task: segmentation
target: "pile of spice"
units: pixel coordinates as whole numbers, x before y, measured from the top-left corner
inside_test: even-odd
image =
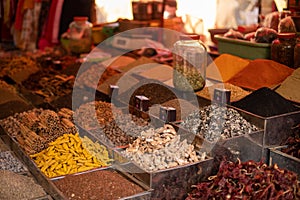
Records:
[[[104,65],[100,64],[92,64],[92,65],[88,67],[88,69],[83,72],[83,73],[79,75],[77,80],[76,81],[80,86],[84,86],[88,88],[92,88],[95,89],[102,84],[108,81],[108,79],[112,78],[112,77],[120,75],[120,72],[116,70],[111,67],[107,67],[107,69]],[[116,79],[115,83],[117,81]]]
[[[56,139],[56,140],[50,143],[48,148],[38,153],[30,155],[30,156],[45,175],[50,178],[80,172],[87,171],[95,168],[102,167],[106,167],[111,160],[106,152],[103,154],[97,156],[101,158],[100,161],[88,151],[84,146],[78,134],[64,134]]]
[[[251,61],[246,67],[227,81],[227,82],[240,87],[252,90],[256,90],[262,87],[268,87],[270,88],[276,86],[281,83],[289,76],[293,73],[294,69],[290,68],[289,67],[271,60],[265,59],[258,59]]]
[[[116,114],[114,121],[110,122],[111,123],[106,123],[102,130],[100,131],[99,130],[95,130],[91,131],[95,135],[101,138],[103,142],[104,141],[107,141],[108,143],[112,143],[113,146],[117,146],[119,147],[123,146],[127,146],[135,139],[144,131],[149,129],[152,127],[149,123],[148,121],[143,120],[143,119],[131,114],[121,114],[117,115]],[[104,135],[100,133],[103,131]]]
[[[79,174],[75,176],[71,175],[65,177],[61,179],[55,180],[53,182],[62,193],[69,199],[75,200],[90,199],[112,200],[129,197],[146,191],[144,189],[132,181],[120,174],[119,172],[110,170],[99,170],[91,172],[87,173]]]
[[[110,146],[117,147],[122,147],[126,146],[133,141],[135,137],[129,134],[128,136],[120,127],[119,127],[115,121],[111,121],[113,122],[107,123],[100,129],[91,130],[90,132],[106,144]],[[134,134],[134,133],[135,132],[131,133]]]
[[[45,102],[50,102],[56,98],[66,95],[71,94],[73,87],[75,79],[76,78],[72,75],[69,76],[64,74],[59,74],[55,72],[47,71],[40,71],[32,75],[25,81],[22,82],[22,84],[26,89],[30,90],[34,93],[43,97]]]
[[[84,137],[80,137],[80,139],[82,142],[82,146],[93,156],[99,161],[105,165],[108,166],[113,160],[114,159],[110,158],[111,156],[108,151],[107,147],[99,143],[98,141],[94,142],[88,137],[86,136],[82,136]]]
[[[26,172],[28,171],[24,164],[15,156],[13,152],[9,151],[3,151],[5,152],[0,152],[0,170],[8,170],[17,173]]]
[[[218,173],[214,176],[209,178],[209,181],[200,183],[193,186],[193,190],[185,200],[206,199],[279,199],[292,200],[300,198],[299,192],[300,186],[297,180],[297,174],[287,170],[279,168],[276,164],[269,166],[261,162],[247,161],[242,163],[238,162],[222,161]]]
[[[300,109],[298,108],[289,101],[280,95],[276,92],[268,88],[264,87],[253,92],[239,101],[232,103],[232,106],[236,107],[241,109],[252,113],[263,117],[269,117],[296,111],[299,111]]]
[[[34,179],[30,177],[23,175],[18,174],[11,171],[5,170],[0,170],[0,199],[10,200],[25,199],[36,199],[41,198],[46,196],[46,193],[42,187],[36,183]]]
[[[39,67],[38,63],[34,61],[34,60],[27,56],[17,56],[13,58],[4,66],[4,67],[0,69],[1,70],[0,72],[1,76],[7,75],[8,76],[14,80],[15,82],[20,83],[25,80],[32,74],[33,74],[39,71]]]
[[[93,130],[98,128],[99,127],[104,127],[105,123],[109,123],[114,120],[114,115],[116,116],[121,113],[120,112],[113,104],[103,101],[98,100],[100,101],[94,101],[83,104],[77,109],[76,110],[74,114],[74,118],[77,124],[86,130]]]
[[[76,122],[83,128],[89,131],[98,138],[106,144],[120,147],[122,146],[126,146],[134,140],[141,132],[150,128],[151,126],[148,121],[143,120],[143,119],[131,114],[127,114],[123,113],[119,109],[115,107],[110,103],[102,101],[94,101],[81,105],[75,112],[75,116]]]
[[[205,160],[207,157],[205,152],[200,153],[195,151],[193,144],[188,144],[186,140],[180,140],[180,135],[177,134],[173,126],[169,125],[165,125],[164,127],[156,128],[157,129],[152,128],[148,130],[142,132],[140,137],[133,141],[126,150],[122,152],[126,157],[134,161],[138,164],[144,169],[151,172],[156,171],[187,164],[201,161]]]
[[[180,125],[184,128],[190,131],[195,134],[196,134],[209,141],[214,142],[220,139],[225,139],[233,137],[252,133],[259,130],[259,128],[249,122],[239,114],[239,112],[232,108],[229,108],[215,104],[211,104],[213,105],[206,106],[195,111],[188,116]]]
[[[218,83],[213,85],[205,87],[200,91],[196,92],[197,95],[204,98],[209,100],[213,100],[214,94],[214,89],[218,88],[222,89],[226,89],[231,91],[230,99],[230,103],[231,102],[237,101],[250,94],[250,92],[245,90],[240,87],[233,85],[229,83]]]
[[[160,106],[167,107],[171,107],[176,109],[176,121],[180,121],[180,120],[185,118],[192,112],[196,109],[198,108],[198,106],[193,104],[190,102],[184,99],[177,99],[177,98],[165,102],[160,105],[154,105],[149,108],[150,109],[149,113],[154,116],[159,117],[160,110]]]
[[[141,81],[139,85],[141,86],[133,87],[126,92],[121,94],[119,98],[120,100],[121,101],[132,106],[135,106],[135,96],[138,95],[142,95],[148,98],[149,98],[150,105],[148,106],[151,106],[155,104],[161,104],[163,103],[171,100],[177,98],[176,96],[168,86],[163,85],[159,82],[155,83],[153,82],[148,84],[146,80],[144,85],[142,81]],[[124,100],[129,100],[129,102],[124,102]]]
[[[14,114],[15,113],[24,111],[32,108],[32,106],[24,99],[17,93],[17,89],[14,86],[10,85],[4,81],[2,80],[0,80],[0,107],[1,111],[0,116],[1,119],[9,116]]]
[[[0,124],[7,133],[14,138],[19,143],[20,147],[24,149],[26,153],[31,154],[37,153],[48,147],[48,143],[53,141],[60,136],[66,133],[70,133],[74,134],[78,131],[76,127],[73,123],[73,111],[66,108],[62,108],[57,112],[47,109],[35,108],[26,112],[18,113],[1,120]]]
[[[287,77],[275,91],[285,98],[295,102],[300,103],[300,94],[299,90],[300,84],[300,68],[298,68],[288,77]]]
[[[229,54],[222,54],[216,58],[207,68],[206,73],[207,78],[208,78],[222,82],[226,82],[239,72],[245,68],[250,62],[249,60],[241,58],[240,57]]]

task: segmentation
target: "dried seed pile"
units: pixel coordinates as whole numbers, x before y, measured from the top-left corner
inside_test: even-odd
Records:
[[[89,199],[114,200],[127,197],[138,194],[145,191],[145,190],[138,185],[132,182],[117,172],[108,170],[99,170],[93,172],[80,174],[75,176],[70,175],[58,180],[53,182],[62,193],[69,199],[76,200]]]
[[[112,77],[120,77],[120,72],[115,70],[110,67],[106,67],[103,65],[94,64],[90,66],[89,65],[88,69],[81,74],[76,81],[77,82],[78,80],[79,86],[84,86],[86,87],[95,89],[99,86],[106,82],[111,81],[108,79],[112,79]]]
[[[205,98],[209,100],[213,100],[214,90],[216,88],[222,88],[227,89],[231,91],[230,99],[230,103],[231,102],[239,100],[244,97],[251,93],[237,86],[233,85],[229,83],[219,83],[211,86],[205,87],[200,91],[199,91],[195,93],[201,97]]]
[[[249,122],[240,115],[235,109],[224,107],[214,104],[207,106],[195,111],[188,116],[181,124],[181,126],[195,134],[196,134],[206,139],[206,140],[214,142],[221,138],[224,139],[251,133],[252,132],[259,130],[259,128]]]
[[[32,59],[30,57],[26,56],[17,56],[9,60],[9,62],[1,69],[0,74],[4,75],[13,76],[18,73],[29,74],[31,74],[37,72],[39,68],[38,64]]]
[[[130,114],[123,114],[120,110],[116,108],[110,103],[102,101],[94,101],[81,105],[75,112],[75,119],[78,124],[85,129],[89,131],[96,136],[106,143],[116,146],[125,146],[132,142],[142,131],[151,128],[148,122],[142,119]]]
[[[144,169],[150,171],[155,171],[195,162],[202,161],[206,159],[206,153],[196,153],[192,144],[188,144],[186,140],[181,141],[174,128],[170,125],[166,125],[160,128],[154,129],[152,128],[146,131],[142,132],[140,137],[139,137],[122,152],[125,156],[131,159],[140,165]]]
[[[73,111],[69,109],[65,108],[61,108],[57,113],[51,110],[45,109],[40,108],[40,109],[35,108],[35,109],[20,113],[16,113],[14,116],[10,116],[0,121],[1,125],[8,134],[15,138],[22,148],[29,154],[33,154],[39,152],[48,147],[48,143],[54,140],[60,136],[66,133],[70,133],[75,134],[77,131],[77,129],[73,123]]]
[[[116,117],[114,121],[105,124],[101,131],[97,130],[91,132],[100,137],[109,143],[111,143],[115,146],[126,146],[139,136],[140,136],[141,132],[149,129],[151,126],[148,122],[131,114],[118,114],[120,115],[116,115]]]
[[[6,151],[4,152],[0,152],[0,170],[8,170],[17,173],[29,171],[27,169],[21,161],[15,157],[11,151]]]
[[[48,148],[36,154],[30,156],[41,170],[47,177],[53,177],[66,175],[89,170],[99,167],[103,167],[107,166],[107,163],[100,161],[102,160],[109,161],[110,159],[107,154],[103,154],[101,160],[99,160],[94,156],[85,148],[83,147],[82,142],[78,134],[64,134],[56,139],[56,140],[50,143]]]
[[[40,197],[42,197],[46,195],[46,193],[41,186],[37,184],[33,178],[15,173],[7,170],[0,170],[0,199],[10,200],[25,199],[36,199]]]
[[[100,129],[90,131],[96,136],[99,137],[103,141],[109,145],[120,147],[125,146],[132,142],[134,139],[132,136],[128,135],[118,127],[118,125],[113,121],[110,123],[106,123],[104,127]]]
[[[249,161],[243,163],[237,162],[235,163],[227,161],[223,161],[216,176],[210,178],[208,182],[199,183],[193,186],[194,190],[189,194],[186,200],[203,199],[279,199],[292,200],[300,198],[299,192],[300,188],[299,184],[297,181],[297,175],[293,172],[278,168],[276,164],[268,167],[266,164]]]
[[[74,117],[77,124],[83,128],[87,130],[92,130],[98,128],[99,126],[102,127],[104,126],[106,122],[110,122],[114,119],[113,112],[116,112],[117,112],[116,115],[120,112],[116,110],[118,109],[112,109],[112,104],[107,102],[101,101],[94,101],[81,105],[75,112]]]

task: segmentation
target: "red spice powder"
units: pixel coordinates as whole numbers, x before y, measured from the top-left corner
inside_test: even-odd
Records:
[[[288,67],[284,65],[271,60],[265,59],[257,59],[252,61],[244,68],[244,69],[231,78],[228,82],[234,85],[244,88],[252,90],[256,90],[262,87],[268,87],[270,88],[279,84],[284,81],[287,77],[293,73],[294,69]]]

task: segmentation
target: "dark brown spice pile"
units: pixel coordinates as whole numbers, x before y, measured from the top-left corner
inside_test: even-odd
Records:
[[[175,94],[167,87],[161,84],[157,83],[146,83],[137,88],[133,87],[131,91],[127,91],[126,94],[122,94],[119,98],[124,101],[129,99],[129,102],[123,102],[132,106],[136,105],[135,104],[135,96],[138,95],[142,95],[148,98],[149,98],[150,103],[149,107],[155,104],[161,104],[167,101],[177,98]]]
[[[112,200],[137,194],[146,191],[139,186],[115,171],[105,170],[101,170],[93,172],[77,175],[71,175],[53,182],[63,194],[69,199],[75,200],[79,199],[82,200],[84,199],[95,200],[99,199],[104,200]]]
[[[260,116],[264,117],[268,117],[287,113],[292,112],[298,111],[300,110],[289,101],[274,91],[268,88],[264,87],[253,92],[240,100],[236,102],[235,102],[231,104],[236,107],[247,111]]]

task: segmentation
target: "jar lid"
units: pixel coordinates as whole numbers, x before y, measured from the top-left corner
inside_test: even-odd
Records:
[[[277,34],[278,38],[295,38],[296,37],[296,33],[279,33]]]
[[[73,20],[76,21],[87,21],[88,19],[88,17],[84,16],[77,16],[73,17]]]
[[[194,34],[186,34],[184,35],[180,35],[180,40],[199,40],[200,39],[200,35]]]

